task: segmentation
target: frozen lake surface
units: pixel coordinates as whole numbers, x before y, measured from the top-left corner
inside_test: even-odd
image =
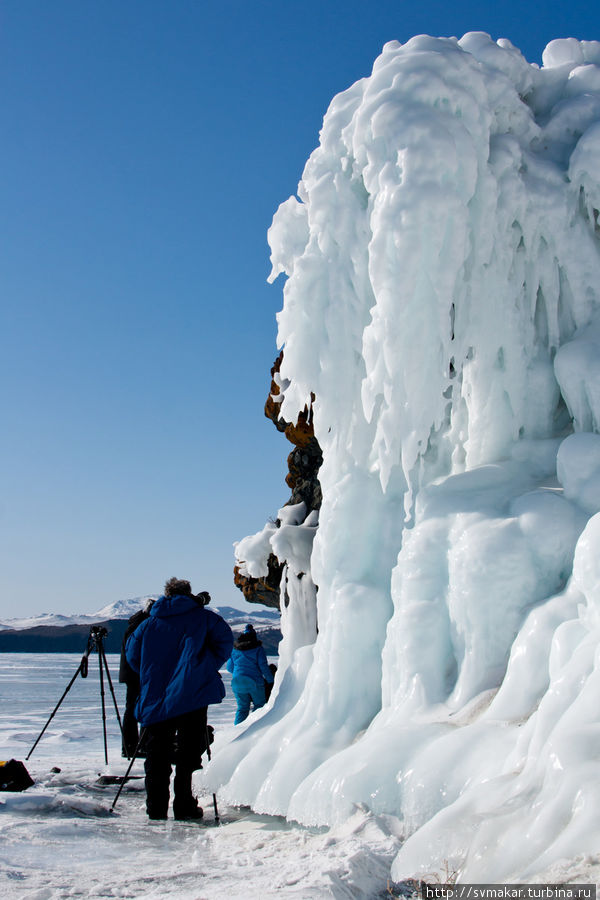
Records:
[[[89,657],[89,677],[76,679],[30,759],[24,760],[78,667],[81,654],[0,654],[0,758],[23,760],[36,784],[23,793],[0,793],[0,897],[34,900],[63,900],[67,898],[180,898],[184,900],[287,897],[304,898],[385,898],[390,867],[399,845],[399,823],[391,817],[375,817],[359,809],[347,824],[332,831],[309,831],[276,817],[255,815],[248,809],[220,807],[221,827],[213,827],[212,798],[198,791],[207,824],[169,822],[149,824],[145,812],[143,778],[127,784],[113,813],[109,812],[117,788],[97,786],[98,774],[124,774],[128,762],[121,758],[119,729],[109,689],[105,681],[106,717],[109,765],[104,763],[101,700],[97,653]],[[227,671],[222,673],[228,693],[223,703],[209,708],[209,721],[218,732],[232,727],[235,708]],[[107,658],[120,711],[124,704],[124,686],[118,684],[118,656],[109,654]],[[132,774],[143,776],[143,764],[136,761]]]

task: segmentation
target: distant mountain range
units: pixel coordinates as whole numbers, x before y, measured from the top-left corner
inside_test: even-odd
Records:
[[[149,598],[145,596],[116,602],[104,607],[95,614],[83,614],[65,615],[49,613],[26,617],[5,619],[0,624],[0,652],[77,652],[85,650],[91,624],[102,624],[108,631],[104,646],[107,653],[120,652],[122,639],[130,616],[141,609]],[[259,635],[266,652],[271,655],[276,654],[281,635],[279,613],[271,608],[248,612],[225,606],[213,609],[228,622],[235,634],[241,632],[247,623],[252,623]]]

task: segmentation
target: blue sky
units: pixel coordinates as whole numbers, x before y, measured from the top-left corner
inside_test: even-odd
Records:
[[[212,593],[214,605],[245,605],[232,583],[233,541],[260,529],[288,498],[285,459],[291,447],[262,414],[276,352],[276,314],[282,303],[281,282],[268,286],[269,256],[266,233],[277,205],[294,192],[332,96],[368,73],[384,42],[424,33],[447,36],[479,29],[512,40],[531,62],[540,62],[544,45],[557,36],[600,40],[600,11],[587,2],[528,4],[513,2],[365,2],[213,0],[5,0],[0,11],[2,122],[0,237],[2,444],[0,619],[45,611],[92,612],[111,601],[160,591],[165,579],[175,574]]]

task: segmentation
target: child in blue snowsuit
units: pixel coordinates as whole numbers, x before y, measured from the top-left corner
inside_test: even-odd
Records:
[[[265,681],[271,685],[274,680],[273,673],[269,667],[266,655],[261,643],[258,639],[253,627],[250,623],[235,641],[231,656],[227,663],[227,670],[232,673],[232,689],[237,701],[237,709],[234,724],[238,724],[245,720],[249,714],[251,702],[255,710],[265,704]]]

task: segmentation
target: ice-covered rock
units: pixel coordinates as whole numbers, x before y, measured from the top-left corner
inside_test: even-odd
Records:
[[[443,873],[449,864],[466,881],[518,880],[597,847],[600,773],[600,618],[600,524],[600,456],[599,320],[600,308],[600,43],[570,39],[550,43],[541,68],[530,65],[510,42],[475,32],[457,40],[422,36],[385,45],[369,76],[333,99],[295,197],[278,208],[270,234],[274,277],[286,273],[278,341],[284,348],[278,401],[281,417],[292,422],[314,397],[314,432],[325,457],[319,474],[323,498],[316,534],[292,526],[264,533],[243,551],[258,564],[277,541],[279,558],[297,577],[282,619],[285,647],[272,701],[216,752],[207,780],[229,799],[309,824],[340,823],[360,802],[376,813],[400,815],[408,838],[393,865],[394,879]]]

